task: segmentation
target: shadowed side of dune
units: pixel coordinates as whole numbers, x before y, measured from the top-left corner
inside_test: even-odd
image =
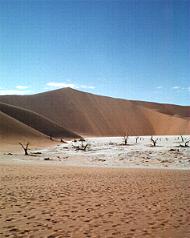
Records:
[[[0,112],[0,138],[1,142],[3,140],[9,142],[10,140],[15,141],[19,141],[24,139],[33,140],[48,139],[48,137],[36,130],[13,118],[2,112]]]
[[[79,138],[80,136],[75,133],[64,128],[63,128],[50,120],[34,112],[25,109],[10,105],[4,103],[0,103],[0,111],[1,111],[21,122],[42,133],[48,136],[56,137],[69,138]]]

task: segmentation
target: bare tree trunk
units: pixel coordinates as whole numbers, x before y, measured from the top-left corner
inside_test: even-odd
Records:
[[[136,145],[138,142],[139,137],[136,137]]]
[[[22,147],[24,151],[25,155],[29,155],[28,152],[28,148],[29,144],[28,142],[25,146],[21,143],[19,143]]]
[[[189,147],[188,144],[190,141],[190,140],[185,142],[185,147]]]
[[[127,135],[128,136],[124,136],[124,145],[127,145],[129,136]]]
[[[158,140],[158,137],[157,139],[153,139],[153,136],[151,136],[151,142],[152,142],[154,147],[155,147]]]

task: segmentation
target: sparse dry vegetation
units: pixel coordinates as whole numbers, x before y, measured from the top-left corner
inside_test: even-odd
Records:
[[[79,150],[83,151],[87,151],[87,150],[90,146],[86,141],[84,138],[80,138],[77,142],[76,138],[72,143],[72,147],[76,150],[78,151]]]
[[[124,145],[127,145],[128,143],[129,136],[128,135],[124,135],[123,139],[124,143]]]

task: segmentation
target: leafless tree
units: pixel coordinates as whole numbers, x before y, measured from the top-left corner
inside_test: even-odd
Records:
[[[184,138],[181,134],[180,136],[181,138],[181,142],[184,142]]]
[[[190,140],[189,140],[185,142],[185,147],[189,147],[189,145],[188,145],[190,141]]]
[[[75,150],[79,150],[86,151],[87,149],[90,145],[87,143],[83,143],[87,141],[83,138],[80,139],[77,141],[78,140],[74,140],[72,146]],[[77,142],[81,143],[76,145],[75,142],[76,144]]]
[[[85,142],[87,141],[83,138],[81,138],[80,137],[79,142],[81,142],[81,146],[84,147],[84,142]]]
[[[180,144],[180,147],[189,147],[188,143],[189,144],[190,143],[190,139],[185,141],[185,137],[184,139],[181,135],[182,140],[182,143],[185,143],[183,144]]]
[[[29,141],[25,146],[21,143],[19,143],[23,149],[25,154],[26,155],[30,155],[28,153],[29,147],[28,149],[29,145]]]
[[[83,145],[85,144],[81,144],[81,146],[78,146],[74,149],[79,150],[86,151],[89,146],[89,144]]]
[[[154,147],[155,147],[158,140],[158,138],[156,139],[153,138],[153,136],[151,136],[151,142],[152,142]]]
[[[129,136],[128,135],[124,135],[123,139],[124,141],[124,145],[127,145],[128,144],[128,140]]]
[[[137,138],[135,140],[137,145],[138,141],[139,137],[135,137]],[[140,139],[141,141],[141,138]]]

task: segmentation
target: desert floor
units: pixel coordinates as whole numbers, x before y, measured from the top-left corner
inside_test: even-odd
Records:
[[[0,237],[32,237],[36,238],[45,237],[70,237],[74,238],[99,237],[115,237],[128,238],[135,237],[190,238],[190,148],[179,147],[182,143],[180,137],[172,137],[159,137],[157,147],[152,147],[150,143],[150,137],[143,137],[135,144],[135,137],[130,137],[127,146],[122,146],[122,138],[88,138],[87,142],[90,146],[86,152],[74,149],[80,144],[70,142],[63,144],[55,144],[50,147],[43,148],[31,147],[30,156],[24,156],[21,147],[15,144],[10,154],[8,145],[0,154]]]
[[[21,147],[17,142],[13,146],[7,145],[3,147],[0,144],[0,161],[8,160],[25,163],[33,163],[35,162],[44,164],[45,161],[48,164],[56,164],[62,166],[104,167],[128,168],[154,168],[190,170],[190,147],[182,147],[185,143],[181,141],[181,136],[156,136],[153,138],[157,140],[156,147],[153,147],[149,136],[141,136],[136,143],[136,137],[129,136],[128,145],[123,145],[123,137],[109,137],[87,138],[85,143],[89,145],[86,151],[77,150],[76,147],[81,146],[81,142],[77,142],[67,141],[67,143],[60,143],[58,140],[53,142],[51,146],[47,146],[43,148],[38,148],[35,146],[30,145],[31,150],[29,150],[30,156],[25,156]],[[184,136],[185,141],[190,141],[190,136]]]
[[[190,171],[186,170],[158,169],[138,169],[130,168],[126,169],[116,168],[92,168],[61,166],[56,164],[40,163],[20,163],[12,162],[10,159],[5,161],[1,160],[0,167],[0,237],[68,237],[78,238],[83,237],[157,237],[175,238],[178,237],[186,238],[190,237]]]

